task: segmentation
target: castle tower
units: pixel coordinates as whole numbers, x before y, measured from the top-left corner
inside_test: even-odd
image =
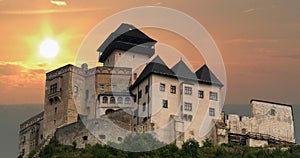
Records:
[[[43,131],[45,137],[53,133],[57,127],[71,123],[76,122],[78,117],[78,113],[74,101],[74,93],[78,93],[80,87],[84,87],[85,83],[83,82],[79,85],[73,86],[73,78],[77,78],[78,80],[85,81],[85,70],[69,64],[47,73],[46,76],[45,94],[44,103],[44,122]],[[80,109],[79,110],[80,114],[85,112]]]
[[[149,37],[138,29],[132,25],[128,24],[121,24],[116,30],[116,31],[110,34],[110,35],[97,50],[99,53],[99,62],[103,62],[104,66],[111,67],[123,67],[132,68],[133,82],[139,75],[141,71],[152,56],[155,52],[154,46],[157,41]]]

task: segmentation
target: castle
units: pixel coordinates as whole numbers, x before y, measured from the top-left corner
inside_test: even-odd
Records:
[[[26,157],[33,149],[46,145],[54,137],[61,143],[70,145],[75,141],[78,147],[82,147],[86,144],[105,143],[109,141],[116,142],[122,142],[127,135],[134,132],[143,133],[150,132],[159,140],[166,143],[175,143],[179,146],[187,139],[193,138],[200,142],[207,138],[211,138],[217,143],[227,143],[237,136],[239,140],[251,140],[248,144],[254,146],[260,143],[253,143],[252,137],[246,136],[251,132],[267,134],[280,138],[280,142],[294,142],[294,131],[292,111],[292,106],[253,100],[253,118],[243,118],[233,115],[220,115],[222,111],[221,90],[223,86],[221,82],[205,64],[194,72],[181,60],[170,69],[159,56],[155,56],[155,45],[157,41],[151,38],[130,24],[121,24],[117,30],[110,35],[97,50],[99,54],[99,61],[104,65],[88,69],[87,63],[79,67],[70,64],[47,73],[46,78],[44,106],[44,111],[21,124],[19,135],[19,156]],[[277,130],[267,132],[272,125],[280,125]],[[270,124],[263,129],[260,124]],[[286,129],[287,135],[283,134]],[[239,121],[234,119],[239,117]],[[284,127],[281,123],[285,122]]]

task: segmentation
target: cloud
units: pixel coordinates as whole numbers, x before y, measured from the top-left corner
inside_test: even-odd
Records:
[[[61,13],[70,13],[85,12],[96,11],[100,10],[104,10],[106,8],[76,8],[74,9],[50,9],[34,10],[4,10],[0,11],[0,14],[11,15],[27,15],[40,14],[44,14]]]
[[[8,76],[20,74],[23,69],[23,67],[18,65],[8,64],[1,64],[0,67],[0,75],[4,75]]]
[[[67,5],[66,1],[58,0],[51,0],[50,3],[58,6],[66,6]]]

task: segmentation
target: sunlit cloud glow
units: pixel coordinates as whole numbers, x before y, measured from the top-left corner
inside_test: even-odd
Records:
[[[67,5],[66,1],[56,0],[51,0],[50,3],[51,3],[58,6],[66,6]]]

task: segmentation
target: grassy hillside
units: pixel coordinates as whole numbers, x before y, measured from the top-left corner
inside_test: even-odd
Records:
[[[40,157],[45,158],[146,158],[163,157],[178,158],[182,157],[189,158],[203,158],[212,158],[216,157],[229,158],[283,158],[281,157],[290,158],[296,158],[300,157],[300,146],[298,145],[287,147],[280,147],[280,146],[269,148],[254,148],[243,146],[238,146],[227,144],[222,145],[218,146],[214,146],[210,140],[205,141],[203,146],[199,148],[199,143],[194,140],[190,140],[184,143],[181,149],[177,148],[174,144],[167,145],[159,149],[146,152],[129,152],[116,149],[107,145],[101,145],[97,144],[92,146],[87,144],[86,147],[82,149],[77,149],[75,142],[72,146],[60,145],[56,140],[52,140],[50,144],[43,149],[40,153]],[[137,144],[142,145],[152,145],[159,142],[156,140],[151,140],[147,139],[147,143],[141,142],[140,138],[138,142],[133,142],[129,144],[119,144],[122,146],[129,146],[129,148]]]

